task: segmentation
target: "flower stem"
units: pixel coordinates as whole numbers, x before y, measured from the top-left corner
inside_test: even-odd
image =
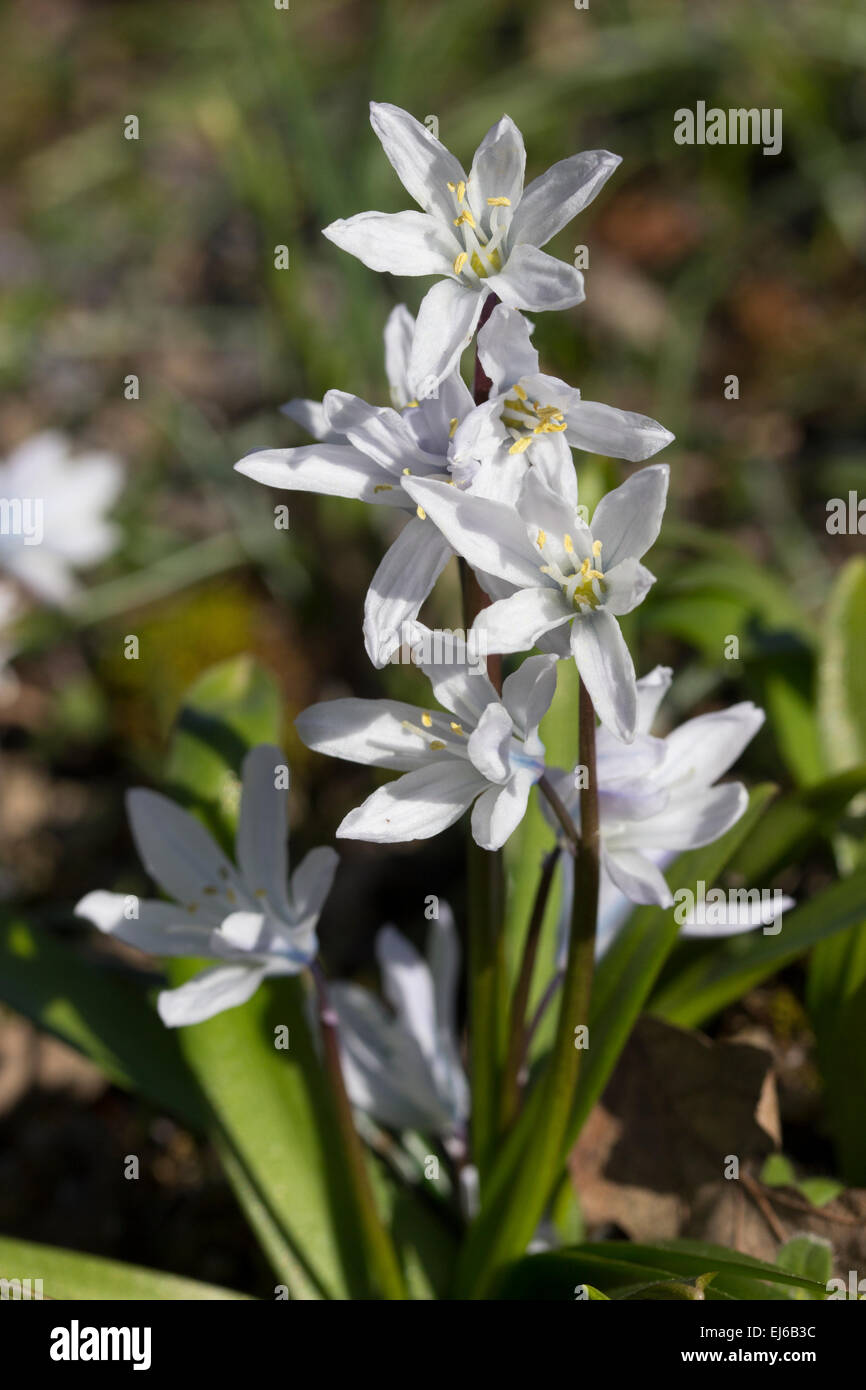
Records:
[[[367,1250],[374,1281],[383,1297],[389,1300],[403,1300],[407,1297],[402,1272],[389,1235],[380,1218],[366,1166],[364,1150],[354,1122],[351,1105],[345,1085],[339,1047],[337,1016],[330,1003],[326,979],[319,963],[315,962],[311,968],[317,999],[325,1069],[331,1083],[337,1122],[361,1229]]]
[[[576,855],[580,846],[580,838],[573,821],[565,805],[550,782],[545,773],[537,783],[539,790],[545,797],[561,825],[572,852]]]
[[[536,1125],[522,1155],[515,1181],[504,1204],[497,1204],[478,1231],[474,1249],[465,1251],[463,1286],[457,1296],[486,1297],[503,1265],[525,1252],[561,1174],[583,1050],[577,1046],[576,1027],[588,1024],[594,959],[599,880],[599,830],[595,746],[595,716],[591,700],[581,680],[579,690],[580,725],[579,732],[580,762],[587,770],[587,785],[581,789],[581,840],[576,858],[569,952],[563,980],[558,1023],[552,1049],[539,1084],[542,1088],[538,1110],[544,1121]]]
[[[502,1129],[508,1129],[518,1110],[520,1088],[519,1079],[526,1047],[527,1033],[527,1011],[533,974],[541,932],[554,873],[561,852],[556,846],[544,859],[526,936],[520,970],[513,993],[508,1034],[508,1047],[502,1085],[501,1108]]]
[[[504,1053],[507,993],[502,926],[504,915],[504,875],[501,852],[481,849],[469,833],[467,841],[468,989],[472,1107],[471,1127],[473,1160],[481,1176],[483,1198],[483,1176],[493,1156],[499,1118],[497,1102],[501,1061]],[[489,600],[471,568],[461,557],[460,569],[464,627],[468,631]],[[487,399],[491,384],[483,369],[476,347],[474,386],[474,398],[477,405]],[[487,673],[497,692],[502,690],[502,657],[494,655],[487,657]],[[492,292],[485,300],[478,326],[480,330],[499,300]]]

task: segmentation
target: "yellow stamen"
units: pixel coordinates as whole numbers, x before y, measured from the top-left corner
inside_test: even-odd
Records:
[[[477,226],[473,215],[469,209],[466,207],[454,221],[454,226],[459,226],[465,222],[473,229]]]
[[[429,746],[431,750],[438,751],[446,748],[446,744],[439,740],[432,740]]]
[[[468,259],[468,253],[464,251],[457,255],[453,263],[453,269],[455,273],[459,275]]]
[[[416,408],[419,406],[419,402],[416,398],[406,403],[406,408]]]
[[[424,509],[419,504],[416,509],[416,513],[419,519],[424,520],[428,517]]]
[[[527,436],[514,442],[508,451],[510,455],[523,453],[528,448],[532,441],[531,436]]]
[[[456,192],[458,202],[462,202],[465,195],[466,186],[465,181],[461,180],[457,185]]]
[[[602,547],[602,542],[599,540],[594,540],[592,547],[592,553],[595,558],[597,558],[601,555]]]
[[[523,387],[519,383],[515,383],[512,389],[514,393],[520,400],[525,401],[527,400],[527,393]]]
[[[432,717],[427,711],[422,714],[422,723],[426,729],[432,727]]]
[[[456,183],[449,181],[447,184],[448,189],[453,192],[457,191],[456,190]]]
[[[464,736],[464,731],[462,727],[459,723],[455,721],[450,721],[450,727],[453,732],[460,736]]]
[[[411,476],[411,470],[407,467],[402,470],[402,474],[405,476]]]
[[[536,540],[536,543],[539,549],[543,549],[546,544],[546,531],[539,529]]]
[[[458,417],[453,417],[450,422],[449,431],[449,439],[454,437],[457,427],[459,422]]]
[[[384,491],[393,490],[393,485],[380,484],[374,486],[374,493],[378,493]]]
[[[572,554],[574,549],[572,537],[568,534],[565,534],[563,543],[565,549],[568,554]]]
[[[511,200],[504,196],[500,196],[496,197],[489,197],[486,203],[490,206],[511,206]]]

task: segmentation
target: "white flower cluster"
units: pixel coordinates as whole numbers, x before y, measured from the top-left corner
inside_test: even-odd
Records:
[[[539,249],[590,202],[620,161],[604,150],[574,155],[524,187],[525,153],[521,134],[506,116],[481,141],[468,173],[426,127],[395,106],[373,103],[371,121],[389,160],[421,211],[361,213],[326,227],[325,235],[378,272],[439,277],[414,319],[403,305],[391,312],[383,336],[392,404],[376,406],[339,390],[283,407],[316,441],[300,447],[254,451],[235,467],[267,486],[347,497],[403,511],[409,519],[372,578],[365,605],[364,639],[372,663],[382,667],[418,621],[422,605],[452,554],[462,558],[489,599],[468,635],[489,654],[537,649],[497,689],[475,663],[419,664],[433,693],[429,709],[390,700],[336,699],[311,707],[296,720],[300,737],[313,750],[400,773],[344,818],[337,836],[386,843],[437,835],[472,806],[472,834],[480,847],[497,851],[517,827],[542,776],[579,821],[573,775],[546,768],[538,727],[553,698],[559,660],[573,659],[599,719],[598,768],[604,903],[672,901],[661,867],[675,851],[708,843],[725,832],[745,811],[746,791],[739,783],[715,785],[764,720],[751,704],[696,719],[660,740],[649,729],[671,673],[661,667],[639,682],[618,620],[642,603],[655,579],[641,561],[660,533],[668,486],[667,464],[645,466],[600,500],[590,521],[579,503],[574,449],[642,464],[673,440],[671,433],[647,417],[583,399],[578,390],[541,371],[525,312],[568,308],[584,299],[582,275]],[[137,920],[128,921],[118,894],[91,893],[78,908],[102,929],[153,952],[217,957],[220,964],[159,998],[166,1024],[192,1023],[248,998],[267,974],[300,972],[317,955],[316,924],[337,864],[334,850],[313,850],[286,885],[284,792],[274,790],[279,750],[264,746],[247,757],[235,870],[198,823],[154,793],[133,792],[129,812],[143,862],[178,904],[141,903]],[[456,938],[449,913],[431,928],[429,964],[391,927],[379,934],[379,957],[393,1014],[356,985],[333,987],[351,1099],[387,1124],[430,1129],[458,1141],[465,1129],[469,1099],[455,1039]],[[460,376],[460,357],[477,331],[477,359],[491,387],[478,401]]]

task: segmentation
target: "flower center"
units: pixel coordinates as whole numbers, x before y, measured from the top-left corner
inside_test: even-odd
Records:
[[[588,556],[578,563],[572,538],[568,533],[563,536],[562,542],[566,563],[571,563],[571,571],[564,567],[555,556],[551,555],[546,533],[539,528],[536,538],[536,545],[547,562],[540,569],[560,586],[564,594],[578,612],[588,609],[596,609],[603,601],[605,588],[603,571],[596,566],[601,563],[602,542],[596,539],[592,544],[592,559]]]
[[[509,218],[504,210],[511,207],[511,200],[504,196],[488,197],[490,236],[478,224],[466,200],[466,183],[462,180],[458,183],[449,182],[447,186],[454,198],[456,215],[453,224],[462,240],[464,248],[453,261],[453,271],[459,276],[471,271],[480,279],[485,279],[492,273],[498,273],[502,268],[502,259],[499,248],[507,230]]]
[[[552,404],[543,405],[536,401],[530,402],[526,391],[518,382],[511,389],[513,394],[505,400],[501,419],[514,440],[509,450],[510,455],[524,452],[538,435],[564,432],[568,427],[560,407]]]

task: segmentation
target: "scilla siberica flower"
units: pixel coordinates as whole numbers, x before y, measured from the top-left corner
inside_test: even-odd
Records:
[[[451,474],[459,484],[470,481],[485,458],[495,452],[532,463],[551,490],[576,498],[571,448],[641,463],[674,440],[673,434],[651,418],[595,402],[581,400],[581,391],[539,371],[539,356],[531,342],[532,324],[517,311],[499,304],[478,334],[478,357],[491,384],[489,400],[478,407],[462,429],[466,462],[452,464]],[[504,501],[517,500],[497,482],[507,470],[503,465],[496,471],[497,489],[488,493]],[[515,476],[518,486],[525,475],[525,468]]]
[[[674,900],[662,870],[675,853],[704,846],[718,839],[740,819],[748,806],[748,793],[742,782],[718,782],[762,726],[765,713],[748,701],[690,719],[663,737],[652,737],[650,730],[660,704],[671,683],[671,668],[658,667],[637,682],[637,729],[634,741],[626,746],[603,729],[598,730],[596,750],[602,869],[602,899],[600,915],[600,940],[603,947],[612,928],[603,929],[606,915],[611,922],[615,890],[633,903],[670,907]],[[549,779],[572,815],[579,824],[579,793],[573,773],[553,772]]]
[[[229,861],[201,823],[163,795],[139,788],[128,793],[127,804],[133,836],[143,864],[174,902],[132,899],[136,915],[127,918],[130,896],[106,891],[92,891],[79,902],[75,911],[103,931],[153,955],[211,957],[221,961],[176,989],[161,991],[157,1007],[164,1023],[171,1027],[197,1023],[249,999],[266,976],[298,974],[313,962],[318,950],[316,926],[338,865],[338,854],[327,846],[307,853],[287,883],[287,790],[277,784],[286,759],[278,747],[261,744],[246,755],[236,845],[237,868]]]
[[[326,236],[372,269],[399,275],[446,277],[429,291],[421,304],[409,368],[412,394],[421,394],[452,371],[475,330],[487,294],[492,290],[506,306],[533,311],[565,309],[584,299],[583,277],[576,268],[539,250],[592,200],[621,160],[607,151],[585,152],[559,162],[524,189],[525,151],[520,130],[504,115],[487,133],[477,150],[469,173],[428,129],[405,111],[386,103],[371,103],[371,122],[387,156],[406,189],[423,210],[388,214],[372,211],[339,220],[324,229]]]
[[[413,516],[385,554],[373,578],[365,604],[364,636],[369,657],[377,667],[385,664],[398,644],[402,625],[413,621],[453,551],[440,531],[416,514],[416,504],[400,486],[409,474],[449,480],[451,461],[462,449],[461,423],[474,409],[473,397],[457,371],[451,373],[430,398],[413,399],[407,383],[408,360],[416,324],[405,305],[392,310],[385,328],[385,361],[393,406],[379,408],[345,392],[330,390],[322,401],[292,400],[282,410],[320,442],[295,448],[258,450],[234,465],[239,472],[269,486],[341,496],[401,510]]]
[[[312,750],[352,761],[399,771],[405,774],[374,792],[341,822],[336,837],[382,842],[400,842],[431,837],[454,823],[473,804],[471,832],[482,849],[499,849],[523,818],[532,786],[544,773],[544,751],[537,729],[552,700],[556,681],[554,656],[528,658],[503,684],[501,701],[486,675],[471,671],[465,664],[420,666],[431,682],[434,696],[448,714],[391,700],[337,699],[314,705],[297,717],[296,727],[303,742]]]
[[[553,492],[533,468],[526,474],[516,506],[479,498],[434,481],[407,479],[404,486],[476,572],[488,593],[497,600],[479,614],[473,629],[490,653],[511,653],[543,645],[564,657],[570,650],[600,720],[622,741],[632,741],[638,720],[634,665],[616,618],[630,613],[643,600],[655,578],[639,561],[658,536],[666,500],[669,469],[659,463],[640,470],[602,498],[589,525],[580,517],[576,501]]]
[[[456,1014],[460,949],[451,911],[445,903],[439,904],[439,918],[429,924],[426,961],[403,935],[388,925],[377,934],[376,950],[389,1009],[373,994],[359,985],[339,982],[330,985],[330,999],[339,1019],[339,1036],[346,1085],[352,1103],[388,1128],[438,1134],[449,1147],[464,1144],[469,1112],[469,1087],[460,1059]]]

